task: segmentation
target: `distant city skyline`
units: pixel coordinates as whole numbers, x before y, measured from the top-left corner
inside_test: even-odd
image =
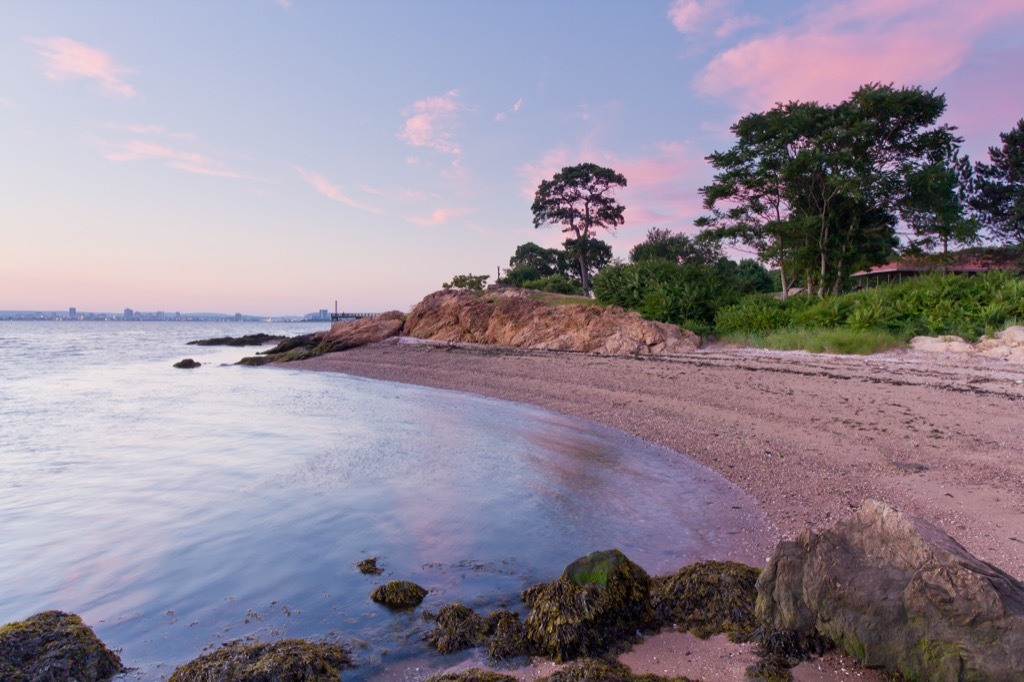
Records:
[[[524,241],[555,247],[566,238],[556,227],[533,229],[530,205],[538,183],[568,165],[588,161],[614,168],[629,182],[616,196],[626,207],[624,226],[604,238],[622,259],[652,226],[694,234],[693,220],[702,214],[699,189],[713,177],[705,156],[733,145],[729,127],[742,116],[790,100],[841,101],[864,82],[932,88],[948,97],[943,122],[958,126],[966,152],[978,160],[1024,115],[1019,69],[1024,60],[1024,4],[1018,0],[845,0],[832,2],[729,0],[582,0],[488,3],[465,0],[358,2],[255,0],[244,3],[47,1],[5,4],[0,30],[0,163],[1,201],[0,308],[122,310],[127,303],[151,310],[244,310],[279,316],[326,305],[361,311],[406,310],[457,274],[495,275]]]

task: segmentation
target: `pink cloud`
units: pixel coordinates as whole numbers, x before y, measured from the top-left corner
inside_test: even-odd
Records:
[[[199,153],[177,149],[153,142],[137,139],[130,139],[114,142],[103,140],[96,140],[96,144],[101,148],[105,159],[115,162],[130,162],[150,160],[162,160],[170,167],[192,173],[234,179],[251,179],[251,178],[228,167],[221,162]]]
[[[318,192],[330,199],[357,209],[377,214],[382,214],[381,210],[357,201],[344,194],[340,189],[323,176],[319,174],[296,165],[293,165],[293,169],[312,187]]]
[[[474,209],[464,208],[437,208],[427,216],[413,217],[409,218],[410,222],[427,227],[435,226],[443,224],[453,219],[474,213]]]
[[[811,11],[803,25],[744,42],[716,56],[696,79],[695,88],[704,94],[728,98],[742,108],[766,109],[778,102],[794,100],[841,101],[863,83],[879,81],[907,85],[932,83],[956,71],[965,61],[983,32],[1013,17],[1024,16],[1024,6],[1018,0],[976,0],[970,3],[949,3],[942,0],[860,0],[825,6],[823,10]]]
[[[454,140],[453,128],[457,127],[457,112],[465,108],[459,103],[459,91],[452,90],[441,96],[431,97],[416,101],[412,107],[412,115],[406,119],[403,129],[397,136],[412,146],[429,148],[443,153],[457,155],[461,153],[461,149]]]
[[[109,93],[124,97],[135,97],[137,93],[134,88],[123,80],[121,75],[130,71],[117,65],[111,56],[101,51],[65,37],[53,37],[40,39],[27,39],[29,43],[35,46],[37,54],[43,57],[46,64],[46,76],[52,80],[60,81],[68,78],[86,78],[97,82],[102,89]]]
[[[677,30],[684,33],[689,33],[699,31],[715,10],[717,5],[721,5],[720,0],[674,0],[668,10],[668,17],[670,21]]]
[[[522,105],[524,99],[519,98],[512,108],[508,111],[501,112],[495,115],[494,120],[496,122],[504,121],[512,114],[518,113]]]

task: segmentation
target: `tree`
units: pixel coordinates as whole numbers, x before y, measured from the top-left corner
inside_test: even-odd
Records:
[[[713,264],[723,255],[718,241],[706,239],[693,239],[682,233],[673,234],[667,229],[653,227],[648,230],[645,240],[635,245],[630,251],[629,257],[632,264],[648,260],[668,260],[679,264],[694,263]]]
[[[465,289],[471,291],[483,291],[484,286],[490,275],[478,275],[466,274],[464,275],[457,275],[453,277],[451,282],[445,282],[442,286],[444,290],[455,289]]]
[[[580,268],[581,262],[585,262],[588,267],[586,281],[591,282],[595,274],[610,264],[613,258],[611,246],[602,240],[592,238],[585,241],[571,238],[564,241],[563,249],[565,268],[562,273],[567,278],[578,282],[582,285],[584,281]],[[585,258],[580,258],[581,244],[585,244]]]
[[[975,179],[970,204],[992,236],[1009,244],[1024,244],[1024,119],[1020,119],[1014,129],[1006,133],[1000,133],[1002,148],[989,147],[990,163],[977,162],[974,167]]]
[[[944,263],[948,262],[950,246],[969,246],[978,242],[980,226],[977,220],[967,215],[968,202],[973,173],[969,158],[956,156],[946,165],[938,163],[926,167],[909,176],[907,180],[910,189],[903,216],[912,233],[905,252],[912,254],[940,252]]]
[[[945,97],[916,87],[896,89],[891,85],[864,85],[838,106],[793,102],[778,105],[769,112],[749,114],[731,128],[738,141],[731,150],[710,155],[707,160],[719,171],[713,184],[701,189],[705,207],[712,212],[696,222],[718,239],[751,247],[761,260],[780,269],[785,292],[795,277],[801,275],[808,290],[837,293],[852,270],[885,261],[898,244],[896,228],[900,220],[946,209],[939,205],[950,197],[939,192],[921,192],[925,185],[912,179],[936,178],[949,167],[961,141],[949,125],[935,125],[945,109]]]
[[[527,242],[517,247],[515,253],[509,260],[509,268],[500,282],[515,286],[522,287],[525,283],[557,275],[565,275],[567,271],[567,256],[564,251],[557,249],[546,249],[532,242]]]
[[[576,239],[585,244],[592,238],[597,228],[613,229],[624,222],[623,214],[625,207],[619,204],[610,194],[618,187],[626,187],[626,178],[613,170],[590,163],[583,163],[578,165],[564,168],[551,179],[542,181],[537,189],[531,209],[535,229],[545,224],[558,224],[563,226],[562,231],[574,234]],[[586,248],[577,249],[577,258],[584,292],[590,293],[590,266],[587,260],[589,254]]]

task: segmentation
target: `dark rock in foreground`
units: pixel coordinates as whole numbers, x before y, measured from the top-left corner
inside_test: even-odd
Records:
[[[270,643],[265,643],[241,640],[227,643],[217,650],[178,667],[169,678],[168,682],[208,682],[214,680],[230,680],[234,682],[338,682],[340,671],[353,666],[349,652],[341,645],[323,642],[316,643],[298,639],[284,639]]]
[[[384,571],[377,565],[377,557],[370,557],[357,563],[357,567],[360,572],[366,575],[381,575]]]
[[[650,674],[635,675],[627,666],[612,659],[601,659],[588,658],[575,661],[564,668],[546,677],[541,678],[536,682],[691,682],[685,677],[673,677],[669,678]]]
[[[0,678],[6,682],[61,682],[74,679],[79,682],[98,682],[108,680],[125,670],[117,654],[107,649],[90,628],[84,624],[79,616],[58,611],[47,611],[32,616],[23,621],[11,623],[0,628]]]
[[[411,608],[419,605],[427,594],[427,590],[413,582],[401,580],[393,580],[376,588],[371,595],[371,599],[375,602],[380,603],[392,609]]]
[[[445,673],[429,677],[425,682],[516,682],[516,678],[512,676],[476,668],[472,668],[456,673]]]
[[[571,563],[556,581],[529,588],[521,595],[531,610],[525,621],[528,637],[538,653],[561,662],[584,656],[601,655],[616,645],[636,640],[638,632],[648,628],[654,620],[650,593],[652,582],[648,574],[618,550],[593,552]]]
[[[196,368],[201,366],[201,363],[198,362],[191,358],[186,358],[176,363],[172,366],[176,368],[189,369]]]
[[[898,672],[913,680],[1020,680],[1024,666],[1024,585],[1001,570],[973,556],[941,530],[919,518],[869,499],[853,517],[820,534],[806,531],[795,541],[780,543],[758,581],[757,616],[770,629],[789,632],[798,639],[810,639],[823,634],[867,666]]]
[[[231,336],[189,341],[186,345],[211,346],[215,346],[219,345],[228,346],[252,346],[263,345],[273,342],[278,342],[288,337],[280,335],[273,335],[261,333],[237,337],[231,337]]]

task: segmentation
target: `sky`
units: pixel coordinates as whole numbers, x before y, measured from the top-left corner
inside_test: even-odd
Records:
[[[0,1],[0,310],[159,311],[288,315],[335,307],[347,312],[405,311],[457,274],[495,274],[525,241],[556,248],[566,238],[557,225],[534,229],[530,208],[537,185],[564,167],[590,161],[622,172],[629,184],[614,195],[625,208],[625,225],[601,236],[621,259],[653,226],[691,234],[702,211],[699,191],[714,175],[704,157],[734,144],[729,127],[743,115],[794,100],[836,103],[867,82],[923,87],[947,95],[945,122],[956,126],[972,159],[987,159],[987,150],[1024,115],[1024,3],[1019,0],[330,0]]]

